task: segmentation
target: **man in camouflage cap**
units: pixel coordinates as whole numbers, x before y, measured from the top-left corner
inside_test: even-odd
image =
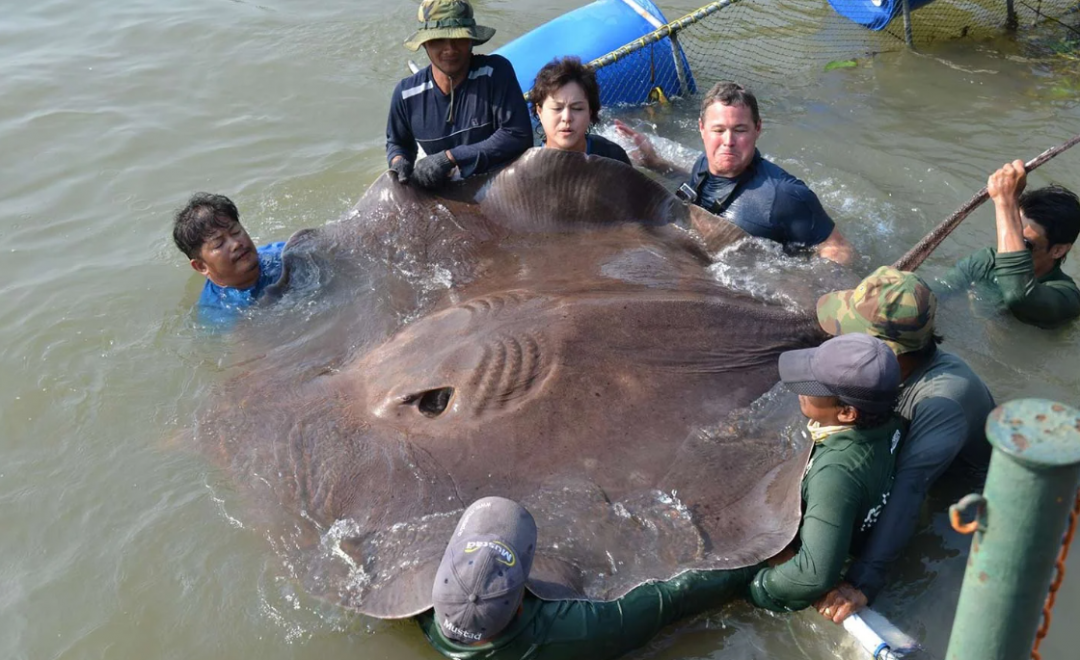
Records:
[[[820,325],[828,334],[865,333],[883,340],[898,356],[902,381],[896,412],[910,424],[896,461],[896,470],[891,496],[865,546],[848,571],[846,581],[816,604],[822,614],[838,623],[873,599],[884,586],[887,568],[897,560],[917,528],[921,505],[929,488],[958,457],[981,468],[990,457],[984,430],[985,420],[995,405],[988,388],[961,358],[936,348],[941,339],[935,332],[936,298],[924,281],[915,274],[881,266],[853,290],[828,293],[818,300],[817,312]]]
[[[917,275],[882,266],[852,290],[834,292],[821,297],[818,303],[818,318],[823,329],[833,336],[855,332],[869,334],[883,340],[897,355],[920,350],[932,341],[937,302],[933,293]]]
[[[496,30],[476,24],[471,4],[466,0],[424,0],[418,10],[419,29],[405,41],[405,46],[414,51],[423,46],[431,63],[428,67],[399,82],[393,93],[388,117],[386,150],[389,167],[402,184],[411,182],[426,188],[437,188],[449,180],[456,168],[462,178],[484,172],[511,161],[532,146],[532,132],[526,104],[511,63],[499,55],[473,55],[472,46],[487,42]],[[418,147],[428,156],[417,163]]]

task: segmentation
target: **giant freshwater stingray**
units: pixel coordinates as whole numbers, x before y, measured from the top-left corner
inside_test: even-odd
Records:
[[[540,598],[616,599],[645,581],[669,579],[689,569],[732,569],[754,564],[778,552],[796,535],[800,516],[800,481],[810,449],[806,437],[761,430],[750,405],[776,384],[779,353],[816,344],[826,338],[811,316],[725,287],[710,271],[710,253],[745,236],[739,229],[696,207],[686,207],[652,179],[617,161],[554,150],[533,150],[496,174],[462,181],[437,194],[381,176],[342,220],[297,234],[286,244],[284,275],[269,296],[274,300],[240,343],[254,352],[219,390],[197,422],[196,443],[238,483],[249,519],[268,525],[271,540],[309,591],[374,617],[399,619],[428,609],[435,570],[460,511],[478,497],[499,495],[521,501],[535,516],[540,534],[529,589]]]

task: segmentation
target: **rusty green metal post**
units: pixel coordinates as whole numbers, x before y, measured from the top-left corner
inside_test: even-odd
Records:
[[[976,503],[978,528],[974,536],[946,656],[948,660],[1024,660],[1030,656],[1068,516],[1075,500],[1080,472],[1080,410],[1042,399],[1023,399],[1004,404],[991,412],[985,428],[994,449],[983,496],[968,496],[952,508],[955,520],[960,509]]]

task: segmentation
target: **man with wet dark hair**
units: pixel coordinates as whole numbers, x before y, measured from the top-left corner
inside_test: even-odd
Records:
[[[658,156],[647,137],[616,121],[617,129],[632,140],[638,148],[636,154],[641,165],[662,173],[690,177],[676,192],[679,197],[728,220],[753,236],[769,239],[784,245],[786,249],[812,248],[822,257],[845,264],[853,258],[853,251],[817,198],[805,183],[762,157],[756,146],[762,127],[757,100],[751,91],[733,82],[719,82],[703,98],[699,120],[699,129],[705,150],[689,173]]]
[[[424,0],[418,9],[419,29],[404,44],[413,51],[424,48],[431,65],[399,82],[392,95],[387,126],[386,154],[389,167],[401,183],[413,183],[425,188],[437,188],[447,183],[456,168],[462,178],[485,172],[514,159],[532,146],[531,125],[526,104],[511,63],[499,55],[473,55],[473,46],[486,43],[496,30],[476,24],[471,4],[466,0]],[[418,147],[428,156],[417,162]]]
[[[1056,185],[1024,192],[1026,173],[1023,161],[1017,160],[1002,167],[989,176],[987,188],[994,205],[997,234],[997,248],[988,247],[978,251],[958,263],[942,280],[942,290],[966,290],[973,285],[988,286],[1000,297],[1005,307],[1020,321],[1040,327],[1055,327],[1080,317],[1080,289],[1060,268],[1080,232],[1080,201],[1073,192]]]
[[[198,193],[191,197],[187,205],[176,214],[173,230],[173,239],[178,248],[189,258],[192,268],[207,278],[204,288],[197,305],[200,320],[211,325],[231,322],[240,310],[252,304],[262,293],[265,288],[279,278],[282,270],[281,257],[284,242],[272,243],[256,249],[249,235],[240,223],[237,207],[230,199],[222,195],[206,193]]]

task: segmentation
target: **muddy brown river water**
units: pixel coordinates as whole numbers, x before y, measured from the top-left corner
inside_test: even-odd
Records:
[[[413,28],[415,4],[369,0],[193,0],[183,3],[119,0],[109,3],[0,0],[0,536],[0,658],[32,660],[246,658],[436,658],[413,625],[367,620],[299,593],[272,544],[239,522],[227,483],[202,459],[174,443],[225,371],[231,339],[198,335],[188,313],[202,283],[169,240],[171,214],[196,189],[226,193],[238,203],[245,225],[260,244],[333,220],[384,170],[383,143],[388,96],[410,55],[399,43]],[[988,171],[1015,157],[1027,158],[1080,132],[1080,93],[1073,88],[1076,61],[1032,55],[1011,38],[940,42],[919,53],[891,53],[861,60],[858,67],[819,72],[790,86],[774,83],[757,88],[766,122],[762,151],[812,185],[863,257],[860,269],[892,261],[984,184]],[[978,300],[959,298],[938,312],[948,347],[968,359],[1001,401],[1028,395],[1080,403],[1080,328],[1046,332],[1022,326]],[[735,604],[669,630],[638,656],[656,658],[856,658],[843,633],[813,613],[777,616]],[[941,489],[878,608],[942,657],[964,566],[967,542],[948,530],[943,511],[963,491]],[[492,47],[585,2],[581,0],[477,1],[479,16],[499,30]],[[1080,561],[1074,553],[1043,658],[1076,658],[1080,612]],[[994,238],[992,211],[977,211],[923,268],[931,276]],[[697,148],[693,110],[679,107],[657,116],[635,111],[614,112],[667,139]],[[1056,182],[1080,191],[1079,149],[1059,157],[1033,175],[1033,186]],[[683,0],[660,4],[670,19],[694,7]],[[1065,271],[1080,276],[1074,257]]]

